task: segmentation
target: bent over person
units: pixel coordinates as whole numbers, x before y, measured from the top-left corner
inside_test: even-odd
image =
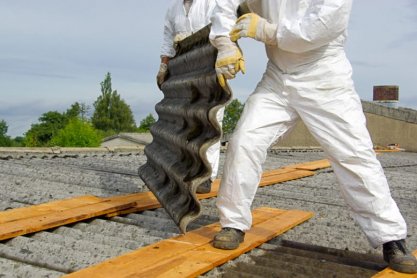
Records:
[[[224,249],[236,249],[244,239],[245,232],[251,227],[252,221],[250,208],[259,183],[268,147],[292,128],[298,119],[302,120],[326,153],[338,180],[343,197],[351,210],[353,218],[357,221],[374,248],[383,245],[383,256],[392,269],[402,272],[417,273],[417,262],[404,245],[407,232],[406,224],[395,202],[392,198],[384,172],[373,150],[373,146],[366,125],[360,99],[354,89],[351,66],[345,54],[344,45],[353,0],[250,0],[246,2],[251,12],[236,20],[236,10],[243,0],[218,0],[212,18],[211,42],[218,50],[216,66],[219,82],[232,78],[244,67],[242,55],[235,43],[240,37],[250,37],[265,44],[268,61],[263,77],[246,102],[242,116],[229,143],[222,180],[217,201],[222,229],[213,240],[214,247]]]
[[[176,55],[176,46],[178,42],[198,31],[206,26],[210,23],[210,18],[215,5],[215,0],[173,0],[166,13],[165,19],[162,48],[161,53],[161,59],[160,68],[156,78],[159,89],[168,76],[168,64],[170,59]],[[197,193],[208,193],[211,189],[211,183],[217,176],[220,154],[220,141],[219,141],[207,149],[207,159],[210,164],[212,171],[210,179],[206,182],[200,185],[197,189]],[[216,118],[221,127],[224,113],[224,108],[220,108],[216,115]]]

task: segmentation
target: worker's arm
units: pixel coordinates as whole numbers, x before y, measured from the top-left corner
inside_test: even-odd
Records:
[[[229,37],[229,34],[237,19],[237,11],[241,3],[245,2],[245,0],[216,0],[216,7],[215,7],[211,18],[212,26],[210,34],[210,38],[212,41],[215,37],[222,36]]]
[[[285,14],[278,23],[277,36],[278,47],[289,52],[301,53],[315,49],[325,45],[334,40],[346,31],[348,24],[352,4],[352,0],[312,0],[304,16],[298,17],[289,17]],[[289,8],[289,2],[287,2],[286,12]]]

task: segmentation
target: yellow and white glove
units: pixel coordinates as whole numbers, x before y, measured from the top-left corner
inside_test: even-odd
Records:
[[[168,65],[165,63],[161,63],[160,66],[158,73],[156,78],[159,89],[161,89],[161,84],[165,82],[168,72]]]
[[[184,33],[180,33],[178,34],[174,37],[173,44],[173,46],[176,51],[178,51],[178,46],[180,41],[184,40],[186,38],[190,35],[192,34]]]
[[[253,38],[259,41],[263,42],[268,45],[276,45],[277,43],[276,32],[277,34],[277,24],[271,24],[265,19],[261,17],[254,13],[250,13],[242,16],[237,20],[235,25],[230,33],[230,37],[232,41],[236,41],[242,37],[248,37]]]
[[[224,36],[220,36],[211,41],[214,47],[216,47],[218,51],[217,58],[215,65],[216,72],[219,83],[222,87],[226,87],[226,83],[225,79],[233,79],[238,72],[241,71],[245,74],[245,67],[244,58],[240,49],[235,42],[232,42],[229,37]]]

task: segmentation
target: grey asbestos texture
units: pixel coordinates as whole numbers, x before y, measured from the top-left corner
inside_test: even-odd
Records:
[[[207,159],[206,150],[221,138],[221,128],[216,118],[217,111],[231,99],[231,91],[223,88],[218,83],[214,66],[216,59],[217,51],[208,41],[209,26],[203,29],[182,41],[177,54],[169,63],[169,77],[162,85],[164,97],[156,106],[158,120],[151,128],[153,142],[145,147],[145,153],[147,157],[147,163],[139,168],[139,175],[154,194],[182,232],[186,232],[188,224],[199,216],[201,211],[201,206],[196,194],[196,188],[211,177],[211,167]]]
[[[385,265],[381,261],[381,248],[373,249],[360,229],[350,216],[349,209],[340,196],[337,182],[332,169],[328,168],[316,172],[314,176],[259,188],[252,207],[266,206],[282,209],[295,209],[311,211],[315,214],[313,218],[250,252],[203,275],[209,277],[316,277],[313,273],[319,273],[324,277],[356,277],[345,275],[350,271],[358,277],[370,277],[368,270],[375,272]],[[0,277],[18,277],[22,278],[57,277],[156,242],[179,234],[177,226],[163,208],[110,218],[100,217],[0,242]],[[41,153],[15,158],[0,159],[0,209],[2,210],[77,196],[93,194],[100,196],[111,196],[148,190],[137,174],[137,166],[145,164],[146,158],[141,151],[127,152],[78,153],[70,157],[64,155],[50,156]],[[417,250],[417,153],[399,152],[378,155],[390,184],[391,191],[408,225],[407,243],[410,249]],[[319,150],[295,150],[273,149],[268,154],[263,170],[270,170],[291,164],[322,159],[326,156]],[[216,198],[201,200],[202,206],[201,216],[188,225],[190,230],[218,221],[218,213],[215,206]],[[346,252],[347,262],[343,261],[341,255],[331,257],[329,250],[317,253],[314,248],[335,248],[340,252]],[[288,242],[307,245],[310,249],[304,250],[288,246]],[[224,160],[224,153],[221,153],[220,169]],[[358,254],[371,256],[363,259]],[[353,263],[355,268],[347,271]],[[289,273],[278,273],[284,269]]]

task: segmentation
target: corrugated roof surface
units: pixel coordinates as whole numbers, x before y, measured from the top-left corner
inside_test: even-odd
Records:
[[[332,169],[324,169],[309,177],[259,189],[253,207],[266,206],[287,209],[299,209],[312,211],[316,213],[314,218],[251,252],[206,274],[207,277],[308,277],[350,277],[342,274],[349,272],[365,277],[374,272],[381,262],[374,255],[379,256],[380,249],[373,250],[368,244],[364,235],[350,217],[349,212],[340,196]],[[9,277],[58,277],[64,273],[71,272],[151,243],[174,236],[178,233],[178,228],[162,208],[150,211],[111,218],[98,218],[0,242],[0,276]],[[37,153],[16,155],[0,153],[0,209],[2,210],[76,196],[91,194],[102,197],[148,190],[137,175],[137,168],[145,163],[146,159],[142,152],[136,150],[131,152],[104,152],[48,154]],[[417,249],[417,196],[416,192],[417,168],[417,153],[384,153],[379,156],[388,177],[393,195],[405,217],[409,227],[408,244]],[[320,151],[302,152],[288,152],[282,151],[270,151],[264,169],[273,169],[294,163],[322,159],[325,155]],[[215,208],[215,197],[202,201],[203,215],[188,227],[191,229],[217,221],[217,212]],[[349,262],[340,261],[341,254],[331,255],[333,250],[321,249],[316,246],[373,255],[366,260],[369,264],[361,265],[362,259],[354,261],[355,269],[348,268]],[[358,258],[356,254],[347,252],[347,259]]]

